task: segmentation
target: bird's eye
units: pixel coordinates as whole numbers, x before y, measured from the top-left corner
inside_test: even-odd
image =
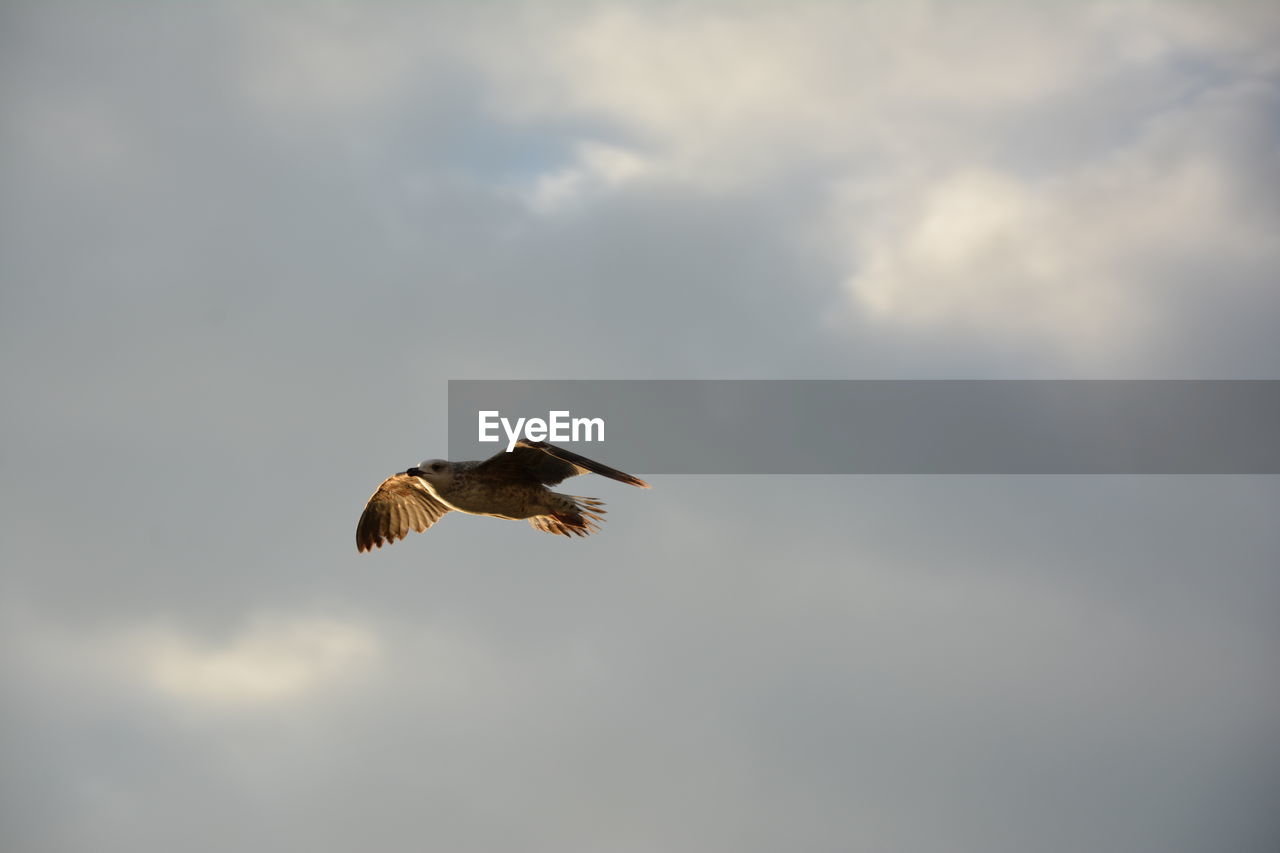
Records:
[[[430,467],[434,471],[439,471],[443,469],[443,465],[440,463],[435,463]]]

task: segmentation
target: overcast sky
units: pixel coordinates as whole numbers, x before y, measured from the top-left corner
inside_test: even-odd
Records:
[[[381,478],[445,451],[446,380],[462,378],[1280,378],[1280,13],[1268,2],[105,3],[7,2],[0,11],[0,566],[0,848],[14,853],[412,850],[769,853],[773,851],[1255,853],[1277,849],[1280,781],[1280,484],[1272,477],[655,477],[648,493],[594,477],[571,483],[612,510],[600,534],[573,542],[512,523],[457,515],[372,556],[355,553],[354,521]]]

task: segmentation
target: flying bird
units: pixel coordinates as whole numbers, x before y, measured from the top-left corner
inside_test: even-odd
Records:
[[[597,499],[554,492],[547,488],[568,478],[590,472],[642,488],[650,488],[646,481],[545,442],[521,440],[511,452],[500,452],[484,461],[451,462],[437,459],[429,460],[385,480],[370,498],[357,524],[356,541],[359,553],[404,539],[411,529],[422,533],[451,510],[511,520],[527,519],[535,529],[563,536],[584,536],[598,529],[598,522],[603,522],[603,503]]]

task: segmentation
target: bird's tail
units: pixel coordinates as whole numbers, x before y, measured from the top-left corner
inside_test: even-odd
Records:
[[[603,501],[588,497],[558,494],[559,497],[565,498],[569,506],[552,514],[529,517],[529,523],[536,529],[549,533],[566,536],[585,536],[598,530],[604,514]]]

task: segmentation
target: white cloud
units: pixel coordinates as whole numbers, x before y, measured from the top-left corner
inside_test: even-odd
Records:
[[[644,176],[650,167],[642,155],[627,149],[588,140],[576,145],[576,161],[571,165],[537,176],[531,189],[525,193],[525,201],[532,210],[544,215],[563,210],[577,203],[608,192]]]
[[[1273,108],[1277,20],[1245,4],[1212,9],[1194,4],[1095,4],[1085,7],[870,2],[857,4],[754,4],[727,14],[719,5],[603,6],[585,14],[546,14],[524,20],[519,39],[494,38],[471,56],[490,75],[492,108],[510,122],[579,117],[606,121],[636,149],[612,154],[635,173],[697,191],[724,191],[760,201],[807,186],[821,202],[780,241],[803,242],[806,227],[824,235],[815,248],[845,265],[847,305],[883,327],[955,333],[1050,352],[1073,365],[1117,363],[1197,321],[1186,293],[1232,302],[1258,300],[1258,270],[1275,267],[1276,209],[1262,202],[1275,169],[1276,131],[1258,118]],[[540,212],[627,189],[629,182],[582,152],[573,164],[542,177],[530,205]],[[1191,269],[1212,270],[1211,278],[1187,281]]]
[[[727,8],[711,4],[635,6],[613,5],[530,17],[508,31],[473,41],[468,58],[490,76],[492,109],[515,121],[590,115],[642,140],[667,173],[700,185],[736,186],[786,175],[820,162],[850,170],[862,167],[862,158],[913,157],[944,164],[962,162],[989,147],[992,121],[1017,110],[1099,86],[1134,66],[1158,62],[1166,55],[1150,45],[1185,36],[1179,15],[1157,10],[1134,19],[1064,7],[1029,9],[1002,3],[763,3]],[[891,163],[891,168],[912,170],[919,164]],[[1147,35],[1141,45],[1129,45],[1137,32]]]
[[[1072,358],[1106,362],[1175,326],[1183,289],[1189,286],[1219,300],[1256,299],[1280,257],[1273,235],[1280,227],[1280,211],[1260,198],[1259,177],[1277,174],[1269,139],[1249,123],[1268,106],[1265,94],[1255,91],[1213,94],[1172,115],[1157,118],[1136,144],[1046,177],[1028,177],[990,168],[962,169],[919,184],[896,187],[878,199],[879,215],[864,215],[865,201],[852,186],[848,230],[832,239],[847,245],[852,272],[845,285],[858,306],[879,321],[925,328],[954,327],[1018,340],[1047,342]]]
[[[333,9],[315,15],[246,11],[244,90],[276,122],[310,128],[327,117],[340,134],[374,134],[451,102],[434,97],[461,80],[474,95],[464,115],[498,140],[509,133],[546,136],[544,151],[569,151],[561,162],[473,175],[536,216],[567,212],[655,183],[682,193],[725,193],[757,207],[795,196],[809,199],[776,238],[842,270],[844,307],[889,332],[935,332],[1042,352],[1077,369],[1139,354],[1197,323],[1196,298],[1251,305],[1258,269],[1272,263],[1277,213],[1258,202],[1275,170],[1276,129],[1255,118],[1274,108],[1275,75],[1280,72],[1280,21],[1251,4],[1142,3],[1033,6],[997,3],[872,2],[857,3],[511,5],[500,11],[442,6]],[[1213,270],[1212,280],[1185,281],[1189,269]],[[1240,152],[1240,138],[1253,138],[1254,149]]]
[[[296,618],[262,618],[224,642],[203,642],[172,628],[152,628],[139,631],[125,642],[125,656],[136,675],[157,692],[185,702],[219,705],[254,705],[296,698],[342,679],[376,659],[379,649],[376,636],[358,625],[332,619]]]
[[[4,616],[5,662],[41,676],[49,684],[106,695],[156,698],[183,708],[218,712],[268,709],[302,700],[319,707],[339,693],[389,689],[414,694],[441,714],[471,702],[505,696],[512,688],[508,662],[486,637],[448,624],[397,621],[384,616],[376,625],[364,619],[270,611],[246,617],[233,629],[209,633],[172,621],[133,617],[119,623],[82,627],[37,614],[9,609]],[[413,672],[409,682],[385,677],[392,672]]]
[[[356,621],[327,617],[263,614],[252,619],[235,632],[217,637],[201,636],[176,624],[139,621],[85,631],[28,615],[10,620],[8,636],[16,659],[39,670],[50,682],[111,693],[150,695],[200,709],[254,709],[306,697],[338,687],[379,663],[383,656],[382,644],[376,631]]]
[[[1044,356],[1052,366],[1105,365],[1261,315],[1258,279],[1277,262],[1271,246],[1280,216],[1269,202],[1280,136],[1265,116],[1276,108],[1280,19],[1254,4],[1136,3],[1034,6],[994,3],[533,4],[496,9],[449,4],[328,7],[310,12],[240,6],[218,18],[217,42],[235,61],[199,76],[203,97],[233,103],[268,130],[271,152],[334,145],[318,163],[375,215],[413,249],[423,244],[424,216],[447,216],[449,229],[532,234],[492,223],[583,210],[650,187],[662,187],[659,205],[712,196],[747,211],[786,211],[769,239],[826,280],[806,290],[836,295],[834,335],[872,326],[881,340],[929,340]],[[216,145],[199,164],[181,121],[139,125],[138,98],[104,98],[93,88],[71,99],[18,98],[20,141],[59,173],[127,177],[130,189],[145,185],[148,169],[179,152],[174,174],[197,175],[211,162],[243,176],[257,150],[246,144],[243,162]],[[150,69],[128,67],[122,88],[150,92]],[[1241,351],[1267,353],[1266,344],[1252,343]],[[1212,322],[1200,307],[1218,305]]]

